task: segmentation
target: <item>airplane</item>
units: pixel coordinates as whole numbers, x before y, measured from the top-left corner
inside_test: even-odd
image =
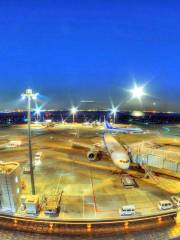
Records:
[[[96,144],[92,145],[83,143],[73,142],[73,146],[81,147],[89,149],[89,150],[87,153],[87,159],[90,161],[95,161],[99,159],[101,154],[100,153],[102,152],[107,153],[110,157],[115,166],[116,166],[122,170],[126,170],[129,168],[130,164],[130,160],[128,154],[126,150],[111,134],[107,133],[106,132],[103,136],[103,143],[102,145]]]
[[[109,122],[105,121],[104,124],[105,131],[106,130],[109,132],[116,133],[120,133],[131,134],[144,133],[144,131],[140,128],[120,128],[122,127],[117,128],[112,126]]]
[[[87,121],[83,123],[83,126],[88,126],[95,127],[102,126],[102,123],[100,121],[96,120],[92,122]]]
[[[85,126],[92,126],[90,122],[86,121],[87,122],[83,122],[82,125]]]
[[[96,127],[97,126],[101,126],[102,124],[100,121],[96,120],[91,123],[92,125],[92,126]]]

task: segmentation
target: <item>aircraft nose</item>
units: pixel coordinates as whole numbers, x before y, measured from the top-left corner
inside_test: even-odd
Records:
[[[112,159],[117,160],[122,160],[123,162],[123,160],[127,161],[128,157],[126,153],[124,152],[122,152],[116,151],[111,154]]]
[[[122,169],[128,169],[129,167],[129,159],[126,153],[124,152],[113,152],[111,155],[111,157],[113,161],[116,165]]]

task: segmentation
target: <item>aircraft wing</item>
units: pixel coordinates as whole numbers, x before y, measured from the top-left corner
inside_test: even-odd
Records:
[[[72,147],[77,147],[84,148],[89,150],[93,148],[100,151],[105,152],[106,152],[105,149],[104,144],[102,143],[89,144],[80,142],[72,142]]]
[[[72,142],[72,147],[81,147],[82,148],[91,149],[93,145],[79,142]]]

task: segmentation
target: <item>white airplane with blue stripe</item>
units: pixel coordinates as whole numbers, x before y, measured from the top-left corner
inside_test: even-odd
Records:
[[[142,133],[144,132],[143,129],[139,128],[124,128],[118,127],[120,128],[114,127],[108,122],[106,120],[104,123],[105,130],[107,130],[109,132],[116,133],[120,133],[133,134]]]
[[[101,144],[97,144],[99,143],[92,145],[87,143],[73,142],[72,145],[74,147],[76,146],[88,149],[87,155],[87,159],[90,161],[93,161],[100,160],[102,156],[101,155],[100,153],[103,152],[108,154],[115,166],[116,166],[122,170],[125,170],[129,169],[130,163],[130,159],[127,151],[123,146],[123,145],[118,142],[110,133],[105,133],[103,136],[103,140]]]

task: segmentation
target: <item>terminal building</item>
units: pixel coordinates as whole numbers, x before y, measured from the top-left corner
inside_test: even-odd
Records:
[[[9,162],[5,163],[0,163],[0,211],[3,212],[11,212],[15,213],[16,212],[20,202],[20,193],[21,189],[20,182],[20,167],[18,163],[14,162]]]

